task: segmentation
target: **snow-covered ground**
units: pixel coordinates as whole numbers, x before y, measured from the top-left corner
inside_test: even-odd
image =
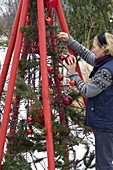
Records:
[[[3,65],[6,53],[7,48],[1,47],[0,48],[0,59],[1,67]]]

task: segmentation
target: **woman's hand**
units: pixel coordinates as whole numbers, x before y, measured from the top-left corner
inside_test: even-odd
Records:
[[[76,58],[75,57],[73,58],[69,58],[68,60],[68,64],[66,64],[66,66],[68,70],[69,73],[75,72],[76,66]],[[62,41],[67,42],[69,39],[69,35],[68,34],[64,32],[60,32],[58,35],[58,38],[64,40]]]
[[[60,32],[58,35],[58,38],[61,39],[65,42],[67,42],[69,39],[69,35],[68,34],[64,32]]]
[[[75,72],[76,68],[76,58],[74,57],[73,59],[71,58],[68,59],[68,64],[66,66],[68,70],[69,73],[71,73]]]

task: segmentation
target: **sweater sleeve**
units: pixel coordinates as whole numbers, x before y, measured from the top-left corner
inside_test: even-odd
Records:
[[[72,38],[74,37],[69,36],[69,39],[67,43],[64,44],[68,46],[73,50],[73,51],[83,59],[89,64],[93,66],[95,65],[95,61],[96,57],[95,54],[86,48],[81,44],[80,45],[77,41]]]
[[[106,69],[102,69],[98,71],[97,72],[94,77],[90,80],[90,82],[86,84],[86,82],[85,84],[83,80],[82,80],[77,72],[72,73],[69,75],[69,79],[72,80],[72,79],[76,81],[76,86],[78,90],[81,94],[87,98],[90,98],[96,96],[102,92],[104,90],[111,86],[113,82],[112,77],[112,76],[111,72]]]

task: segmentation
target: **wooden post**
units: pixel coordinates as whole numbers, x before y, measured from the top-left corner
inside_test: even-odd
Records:
[[[3,66],[0,77],[0,95],[1,97],[2,93],[5,82],[9,67],[11,59],[15,44],[16,38],[18,27],[18,25],[20,17],[21,10],[22,6],[22,1],[24,0],[20,0],[20,1],[16,15],[14,24],[13,25],[13,26],[9,42],[7,51]]]
[[[22,5],[21,13],[20,18],[19,26],[18,30],[17,37],[15,45],[14,58],[13,57],[11,72],[9,81],[8,88],[6,96],[4,111],[1,127],[0,134],[0,165],[1,165],[3,153],[4,151],[4,147],[6,136],[8,125],[9,118],[11,105],[12,99],[14,88],[16,77],[18,66],[20,54],[20,51],[22,44],[23,33],[21,31],[20,33],[20,28],[25,26],[26,22],[27,12],[28,12],[29,0],[23,0]]]

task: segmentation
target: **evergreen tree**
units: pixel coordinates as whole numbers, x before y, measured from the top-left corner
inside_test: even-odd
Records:
[[[44,170],[47,166],[43,163],[46,159],[46,132],[44,120],[43,107],[42,82],[40,68],[40,62],[39,39],[37,32],[38,25],[37,20],[37,7],[36,0],[30,0],[29,17],[29,21],[26,26],[19,31],[24,32],[24,39],[19,63],[18,72],[12,104],[8,133],[7,134],[7,150],[4,154],[4,158],[2,168],[2,170],[7,170],[14,169],[16,170],[21,169],[30,170],[33,166],[36,170],[38,163]],[[84,120],[85,106],[80,94],[75,87],[76,82],[70,82],[67,76],[67,70],[65,66],[65,58],[70,55],[64,44],[57,39],[58,32],[61,31],[55,9],[50,9],[48,9],[45,3],[45,17],[46,29],[47,51],[48,78],[49,82],[50,98],[51,106],[52,126],[55,154],[55,168],[61,170],[67,169],[80,170],[83,165],[85,170],[92,168],[96,165],[93,164],[94,157],[94,153],[90,151],[90,145],[91,141],[90,135],[93,131],[89,128],[84,127],[83,122]],[[107,30],[109,25],[108,16],[103,20],[102,12],[100,12],[100,18],[97,17],[99,13],[96,7],[103,4],[96,3],[92,1],[75,1],[73,6],[73,1],[69,1],[70,6],[66,15],[71,34],[75,36],[83,43],[89,43],[93,35],[99,31]],[[78,160],[76,156],[76,151],[75,147],[82,144],[86,149],[84,155]],[[111,1],[103,2],[107,9]],[[95,27],[98,23],[99,27]],[[2,109],[0,113],[4,113]],[[39,155],[43,152],[43,156]],[[52,10],[53,15],[51,15],[51,10]],[[99,21],[101,17],[101,24]],[[2,101],[5,98],[1,98]]]

